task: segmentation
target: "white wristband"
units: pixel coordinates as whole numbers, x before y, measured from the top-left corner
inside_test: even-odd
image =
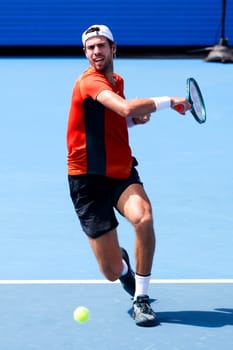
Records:
[[[127,117],[126,120],[128,128],[131,127],[135,126],[135,124],[132,118],[133,117]]]
[[[156,106],[156,111],[158,111],[162,109],[169,108],[171,105],[171,101],[170,97],[166,96],[161,96],[163,97],[153,97],[151,98],[154,102]]]

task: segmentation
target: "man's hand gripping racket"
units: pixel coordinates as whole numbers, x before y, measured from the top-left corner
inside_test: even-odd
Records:
[[[201,93],[201,91],[195,79],[193,78],[188,78],[186,82],[187,98],[191,106],[190,111],[197,122],[201,124],[205,122],[206,120],[206,110],[203,97]],[[177,112],[182,113],[186,110],[183,104],[178,104],[173,107],[175,108]]]

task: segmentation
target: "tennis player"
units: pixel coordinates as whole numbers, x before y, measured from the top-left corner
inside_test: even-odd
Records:
[[[150,304],[149,297],[149,285],[155,248],[155,237],[151,204],[145,191],[136,168],[138,164],[132,153],[128,139],[128,126],[147,123],[150,119],[151,114],[165,108],[174,108],[178,103],[185,106],[183,114],[191,107],[185,98],[161,96],[161,97],[126,99],[124,95],[124,83],[123,78],[114,72],[113,61],[117,48],[112,33],[106,25],[92,25],[82,35],[82,41],[85,53],[90,65],[77,80],[73,89],[68,121],[67,134],[68,160],[68,177],[71,197],[82,228],[86,234],[103,275],[110,281],[120,280],[124,288],[133,298],[133,317],[138,326],[149,326],[157,324],[156,315]],[[127,251],[119,245],[117,230],[118,222],[115,215],[115,209],[132,224],[135,232],[135,274],[131,266]]]

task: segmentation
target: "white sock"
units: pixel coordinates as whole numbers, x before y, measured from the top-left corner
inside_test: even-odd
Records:
[[[128,266],[124,259],[122,259],[122,266],[123,264],[121,275],[122,276],[126,275],[128,271]]]
[[[151,275],[147,276],[143,276],[135,274],[135,278],[136,288],[134,298],[134,300],[136,300],[137,296],[142,295],[148,295],[149,286]]]

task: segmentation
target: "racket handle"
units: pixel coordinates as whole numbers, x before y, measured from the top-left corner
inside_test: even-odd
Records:
[[[180,113],[183,113],[185,109],[183,104],[179,104],[175,106],[176,111]]]

